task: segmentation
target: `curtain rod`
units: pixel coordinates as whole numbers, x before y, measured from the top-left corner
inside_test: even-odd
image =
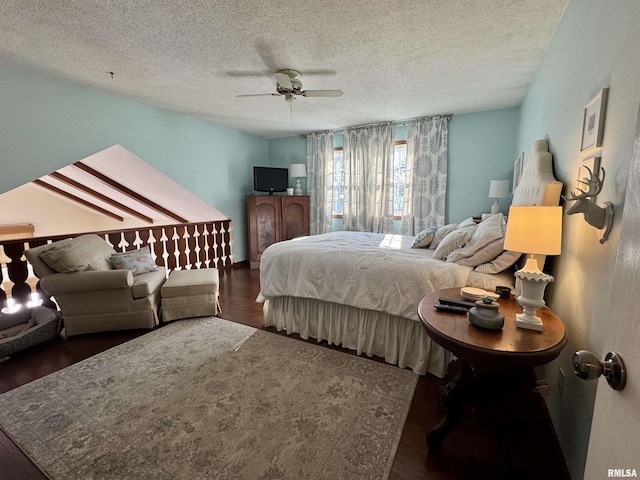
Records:
[[[354,127],[363,127],[383,124],[386,123],[390,123],[396,126],[402,126],[406,125],[410,122],[416,120],[427,119],[431,119],[443,117],[449,122],[452,118],[453,114],[447,114],[443,115],[438,115],[422,117],[411,119],[392,122],[381,122],[359,125]],[[327,132],[332,131],[335,133],[341,132],[347,128],[354,128],[352,127],[345,127],[331,130],[326,130]],[[300,135],[300,139],[305,139],[309,134],[304,134]]]

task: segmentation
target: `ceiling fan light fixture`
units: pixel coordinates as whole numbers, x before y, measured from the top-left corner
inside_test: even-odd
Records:
[[[287,90],[293,90],[296,86],[301,87],[300,74],[298,71],[290,69],[287,69],[274,73],[274,77],[276,78],[278,85]]]
[[[276,93],[268,94],[261,94],[239,95],[237,97],[264,96],[272,95],[275,96],[285,96],[285,101],[289,104],[291,109],[293,108],[293,102],[295,96],[312,97],[339,97],[343,95],[342,90],[302,90],[302,83],[300,79],[300,72],[292,69],[284,69],[273,74],[276,80]]]

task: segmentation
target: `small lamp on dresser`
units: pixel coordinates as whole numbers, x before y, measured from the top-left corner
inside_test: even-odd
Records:
[[[496,214],[501,212],[501,207],[498,198],[505,198],[509,196],[509,180],[491,180],[490,183],[489,194],[488,196],[495,199],[495,201],[492,205],[491,210],[491,214]]]
[[[524,267],[515,273],[516,278],[521,280],[521,293],[517,300],[523,308],[524,313],[516,315],[516,326],[520,328],[542,331],[543,327],[541,319],[535,315],[537,309],[545,306],[544,293],[547,284],[554,281],[554,277],[542,272],[534,255],[557,255],[561,253],[562,226],[562,207],[542,206],[510,206],[504,245],[504,249],[524,253],[530,255]]]
[[[297,197],[298,196],[302,195],[301,181],[301,177],[307,177],[306,164],[291,164],[289,167],[289,177],[296,177],[296,181],[294,193]]]

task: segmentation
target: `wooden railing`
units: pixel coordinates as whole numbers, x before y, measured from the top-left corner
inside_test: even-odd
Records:
[[[187,269],[216,268],[222,270],[232,267],[231,223],[229,219],[223,221],[191,223],[142,228],[96,232],[86,232],[99,235],[117,251],[132,250],[149,245],[157,265],[166,267],[168,272],[175,269]],[[27,304],[33,290],[39,293],[44,305],[54,307],[53,303],[41,289],[38,281],[23,254],[26,249],[81,235],[73,234],[0,241],[0,246],[10,261],[0,265],[0,308],[7,306],[7,298],[12,298],[18,303]]]

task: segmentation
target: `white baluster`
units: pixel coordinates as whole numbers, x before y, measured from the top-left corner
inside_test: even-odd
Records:
[[[179,236],[177,232],[177,228],[176,227],[172,227],[173,231],[173,236],[172,234],[171,240],[173,240],[173,255],[175,259],[176,269],[177,270],[179,270],[183,268],[180,263],[180,259],[179,257],[180,253],[178,245]]]
[[[135,238],[133,242],[133,244],[137,250],[143,246],[143,242],[140,236],[140,234],[139,230],[136,230],[135,233]]]
[[[187,269],[191,269],[192,265],[190,262],[190,255],[189,255],[191,251],[189,245],[189,239],[191,238],[188,232],[188,230],[186,226],[184,228],[184,233],[182,237],[184,239],[185,249],[186,264],[184,268]]]
[[[194,228],[194,232],[193,237],[195,241],[195,246],[194,251],[196,255],[196,264],[195,264],[198,269],[201,267],[202,263],[200,259],[200,255],[201,249],[199,243],[200,234],[199,231],[199,225],[195,225]]]
[[[124,232],[122,232],[120,233],[121,239],[119,243],[118,242],[118,247],[122,252],[126,251],[126,250],[129,245],[130,244],[126,241]]]
[[[160,240],[162,243],[162,248],[163,252],[162,254],[163,262],[167,269],[168,271],[169,264],[167,260],[169,256],[166,245],[167,245],[168,239],[167,235],[166,234],[166,228],[162,228],[162,232]]]

